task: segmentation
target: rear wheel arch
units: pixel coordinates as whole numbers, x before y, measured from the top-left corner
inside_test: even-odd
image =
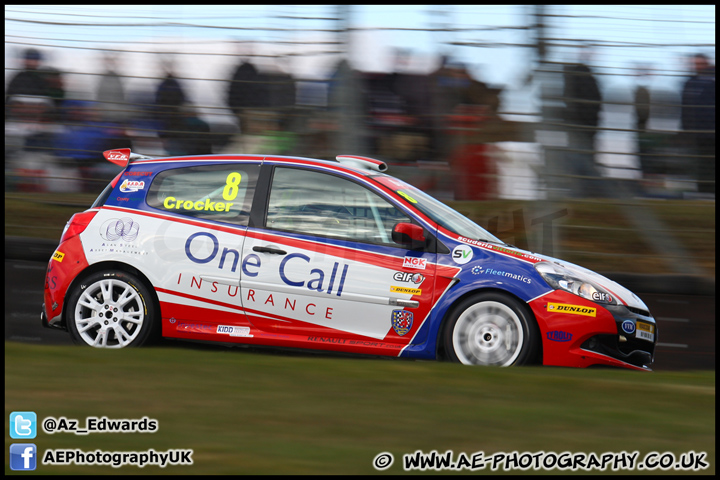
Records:
[[[132,266],[125,263],[113,261],[103,261],[89,266],[77,275],[70,284],[66,292],[61,315],[62,325],[67,329],[66,319],[68,304],[67,299],[69,294],[83,281],[92,275],[98,272],[110,270],[118,270],[126,272],[138,278],[149,291],[150,295],[149,301],[153,302],[154,307],[158,317],[158,323],[162,317],[159,299],[152,283],[143,272]]]

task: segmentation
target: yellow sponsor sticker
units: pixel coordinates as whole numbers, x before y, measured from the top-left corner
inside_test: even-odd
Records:
[[[401,293],[417,295],[421,295],[422,291],[421,289],[417,289],[413,288],[396,286],[391,286],[390,291],[396,293]]]
[[[636,327],[638,331],[644,331],[650,333],[654,333],[654,325],[647,323],[639,321],[636,322]]]
[[[587,307],[578,305],[555,303],[548,303],[547,308],[548,312],[556,312],[565,313],[595,317],[596,315],[596,309],[591,307]]]
[[[52,257],[55,260],[59,262],[62,262],[63,259],[65,254],[59,251],[55,251]]]
[[[415,199],[405,192],[400,190],[397,190],[397,193],[412,203],[419,203]]]

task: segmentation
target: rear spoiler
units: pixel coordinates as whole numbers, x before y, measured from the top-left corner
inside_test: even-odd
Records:
[[[105,151],[103,152],[103,156],[110,162],[122,167],[127,167],[133,160],[146,159],[152,159],[153,157],[146,156],[131,152],[131,149],[127,148],[117,149]]]

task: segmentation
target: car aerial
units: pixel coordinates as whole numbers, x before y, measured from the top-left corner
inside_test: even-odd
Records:
[[[632,292],[597,273],[563,261],[511,247],[459,213],[408,183],[386,174],[386,163],[361,156],[338,156],[336,161],[261,155],[215,155],[151,158],[118,148],[103,155],[123,168],[87,211],[74,214],[66,226],[59,244],[48,264],[41,318],[44,326],[67,330],[76,343],[107,349],[143,345],[161,337],[199,341],[298,348],[422,359],[446,359],[467,364],[503,366],[533,364],[575,367],[606,366],[650,371],[657,339],[657,326],[644,303]]]

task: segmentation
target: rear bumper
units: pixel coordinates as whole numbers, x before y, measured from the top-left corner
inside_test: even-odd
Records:
[[[55,330],[60,330],[67,331],[67,327],[61,322],[62,316],[58,316],[53,319],[50,322],[46,313],[45,305],[43,302],[41,310],[41,323],[43,327]]]

